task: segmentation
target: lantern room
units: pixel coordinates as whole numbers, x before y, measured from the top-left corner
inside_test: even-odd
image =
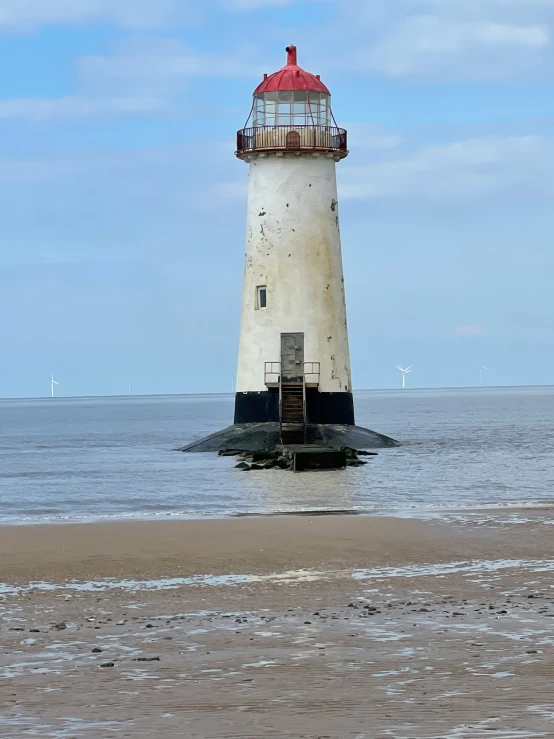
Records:
[[[298,126],[312,125],[331,126],[330,96],[324,93],[298,90],[267,92],[255,95],[252,122],[254,127],[273,126],[277,125]]]
[[[347,132],[337,127],[331,110],[331,94],[318,75],[314,75],[298,67],[296,46],[288,46],[287,51],[287,65],[270,76],[266,75],[254,92],[252,109],[245,128],[237,133],[237,157],[248,160],[251,153],[288,150],[300,152],[304,150],[329,152],[338,160],[347,156]]]

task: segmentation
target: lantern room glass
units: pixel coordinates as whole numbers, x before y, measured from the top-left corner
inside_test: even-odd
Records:
[[[283,125],[288,126],[331,126],[330,96],[324,93],[301,91],[280,91],[260,94],[254,97],[253,122],[254,127]]]

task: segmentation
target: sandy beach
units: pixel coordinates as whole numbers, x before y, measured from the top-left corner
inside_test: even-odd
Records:
[[[443,521],[361,517],[286,517],[14,527],[0,528],[1,659],[0,665],[0,737],[198,737],[399,738],[553,737],[554,707],[551,684],[554,668],[553,511],[530,509],[455,515]]]

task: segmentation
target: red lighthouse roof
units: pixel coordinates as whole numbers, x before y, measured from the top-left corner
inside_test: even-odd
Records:
[[[264,79],[254,92],[254,95],[270,92],[283,91],[300,91],[319,92],[330,95],[330,91],[321,81],[318,75],[314,75],[299,67],[297,63],[297,48],[293,45],[286,48],[288,56],[286,65],[280,70],[268,76],[264,74]]]

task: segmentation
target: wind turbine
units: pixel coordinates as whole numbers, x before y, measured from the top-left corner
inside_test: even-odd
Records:
[[[54,380],[53,373],[51,373],[51,397],[54,398],[55,396],[55,386],[58,385],[59,387],[59,383]]]
[[[402,388],[405,389],[406,387],[406,375],[413,371],[413,367],[411,366],[405,369],[398,365],[395,365],[397,369],[402,372]]]
[[[483,371],[488,371],[488,368],[484,366],[480,366],[479,368],[480,372],[480,385],[482,388],[483,384]]]

